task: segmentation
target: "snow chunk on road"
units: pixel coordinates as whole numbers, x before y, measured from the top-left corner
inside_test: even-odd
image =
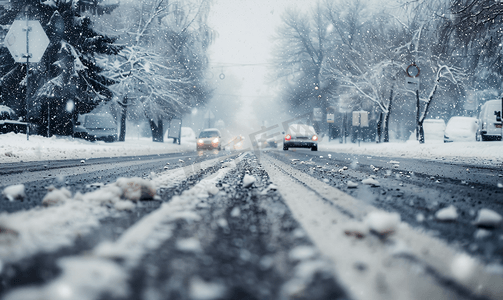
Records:
[[[19,185],[14,185],[6,187],[3,191],[2,193],[8,200],[12,202],[16,200],[20,200],[22,201],[26,197],[25,192],[25,186],[22,184],[17,184]]]
[[[42,200],[42,204],[46,206],[48,206],[62,203],[67,201],[71,199],[72,196],[70,191],[64,187],[60,188],[62,189],[53,189],[46,194]]]
[[[317,252],[316,248],[312,247],[313,246],[301,245],[303,246],[298,246],[291,250],[289,254],[289,258],[293,261],[300,261],[310,259],[316,256]]]
[[[363,180],[362,179],[362,183],[366,185],[371,185],[373,187],[379,187],[380,185],[380,184],[376,179],[372,178],[368,178]]]
[[[503,219],[501,215],[494,211],[487,209],[482,209],[480,210],[479,210],[477,219],[474,222],[475,225],[485,227],[495,227],[499,226],[502,222]]]
[[[358,184],[354,182],[350,181],[348,181],[347,184],[347,188],[357,188]]]
[[[451,270],[452,274],[457,280],[466,282],[471,276],[475,268],[476,264],[475,260],[466,254],[463,253],[456,255],[451,264]]]
[[[190,279],[189,290],[189,294],[191,299],[198,300],[208,300],[219,299],[224,297],[227,291],[225,285],[215,282],[207,282],[203,280],[198,277],[194,277]]]
[[[176,246],[178,250],[185,252],[202,252],[202,248],[198,239],[194,238],[189,238],[185,239],[181,239],[177,241]]]
[[[382,211],[373,211],[368,214],[365,220],[365,222],[368,226],[370,230],[383,235],[389,234],[395,232],[401,221],[401,216],[397,213],[390,213]]]
[[[134,201],[143,200],[152,200],[156,194],[156,190],[154,185],[151,181],[136,177],[131,178],[118,178],[114,184],[122,189],[122,196],[126,199]]]
[[[250,187],[256,182],[256,178],[250,175],[246,174],[245,175],[243,178],[243,187],[246,188]]]
[[[441,209],[440,210],[436,212],[435,216],[437,220],[444,221],[454,221],[456,220],[458,216],[456,207],[452,206],[454,205],[449,206],[449,207]]]

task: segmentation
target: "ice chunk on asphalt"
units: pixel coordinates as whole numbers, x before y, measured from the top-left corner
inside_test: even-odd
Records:
[[[116,179],[118,180],[114,184],[122,189],[122,197],[126,199],[134,201],[143,200],[152,200],[156,194],[156,190],[153,183],[148,180],[136,177],[130,178],[122,178],[124,177]]]
[[[502,222],[503,219],[501,215],[494,211],[489,209],[482,209],[480,210],[479,210],[477,218],[474,222],[475,225],[485,227],[495,227],[499,226]]]
[[[452,204],[451,206],[441,209],[440,210],[436,212],[435,216],[437,220],[444,221],[454,221],[456,220],[458,216],[456,206],[455,208]]]
[[[478,229],[475,233],[474,235],[475,239],[483,239],[492,235],[491,231],[483,229]]]
[[[62,189],[54,189],[50,191],[46,194],[42,200],[42,204],[48,206],[57,204],[62,203],[70,199],[72,195],[70,191],[64,187],[60,188]]]
[[[186,252],[201,252],[202,248],[198,239],[194,238],[189,238],[185,239],[181,239],[177,241],[176,246],[178,250]]]
[[[467,281],[473,273],[473,272],[475,268],[476,264],[475,260],[466,254],[462,253],[455,256],[451,264],[451,271],[453,276],[457,279],[461,281]]]
[[[314,257],[317,253],[316,248],[315,248],[311,246],[304,245],[300,245],[302,246],[298,246],[291,250],[289,254],[289,258],[293,261],[299,261],[309,259]]]
[[[376,179],[372,178],[368,178],[363,180],[362,179],[362,183],[366,185],[371,185],[373,187],[379,187],[380,185],[380,184]]]
[[[246,188],[250,187],[255,183],[256,179],[255,177],[247,174],[245,174],[245,176],[243,178],[243,187]]]
[[[236,207],[233,208],[230,214],[232,218],[233,217],[239,217],[240,215],[240,208],[236,206]]]
[[[207,192],[212,195],[216,195],[219,191],[219,188],[214,185],[212,185],[212,186],[208,188]]]
[[[369,229],[380,234],[387,234],[395,232],[397,228],[401,221],[401,216],[397,213],[392,213],[381,211],[374,211],[369,213],[365,219],[365,223],[368,225]]]
[[[347,188],[355,188],[359,185],[357,183],[350,181],[348,181],[347,184]]]
[[[189,295],[191,299],[198,300],[210,300],[223,298],[227,292],[227,288],[223,284],[215,282],[207,282],[203,280],[198,277],[194,277],[190,279],[189,290]]]
[[[12,185],[5,188],[2,193],[8,200],[12,202],[16,200],[20,200],[22,201],[26,197],[25,192],[25,187],[22,183],[17,185]]]

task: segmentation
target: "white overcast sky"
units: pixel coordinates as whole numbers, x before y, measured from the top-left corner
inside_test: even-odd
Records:
[[[244,78],[244,84],[242,90],[243,95],[251,96],[256,95],[262,88],[261,95],[265,92],[262,86],[265,73],[265,66],[235,66],[241,64],[260,64],[270,62],[271,38],[280,23],[280,17],[286,7],[295,6],[307,7],[314,1],[306,0],[214,0],[212,6],[208,24],[219,34],[210,49],[210,59],[213,66],[212,71],[216,78],[222,72],[231,71],[239,77]],[[221,67],[222,64],[230,64],[233,66]]]

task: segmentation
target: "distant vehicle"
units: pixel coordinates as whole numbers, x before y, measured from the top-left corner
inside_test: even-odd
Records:
[[[91,113],[79,116],[79,120],[74,128],[74,137],[83,138],[92,141],[101,140],[107,142],[113,142],[117,140],[118,136],[117,129],[117,125],[114,119],[111,115],[107,114],[96,114]]]
[[[264,148],[277,148],[277,139],[275,136],[271,137],[268,138],[266,133],[263,133],[260,138],[256,141],[255,145],[259,148],[263,149]]]
[[[182,141],[193,141],[196,139],[196,135],[193,129],[189,127],[181,127],[181,137]]]
[[[293,124],[289,126],[289,127],[284,138],[283,146],[283,150],[287,150],[290,148],[311,148],[312,151],[317,151],[318,147],[318,137],[313,127],[308,125],[302,124]]]
[[[10,132],[17,133],[26,133],[27,123],[25,122],[19,121],[17,116],[14,110],[9,107],[4,105],[0,105],[0,133],[6,133]]]
[[[445,121],[441,119],[425,119],[423,123],[423,126],[425,142],[437,142],[441,143],[444,141],[444,137],[445,127],[446,129]]]
[[[207,150],[216,149],[221,150],[221,134],[219,130],[215,128],[210,128],[202,131],[201,132],[197,140],[197,150],[200,151],[198,150],[209,149]]]
[[[478,123],[477,118],[456,116],[450,119],[447,124],[444,134],[444,142],[451,142],[476,141],[477,137]]]
[[[496,120],[495,112],[501,112],[502,106],[501,100],[490,100],[483,104],[481,108],[478,119],[478,133],[479,139],[483,141],[494,140],[501,140],[502,122]]]

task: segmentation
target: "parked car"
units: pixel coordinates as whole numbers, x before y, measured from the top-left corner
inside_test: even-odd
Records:
[[[477,136],[478,124],[477,118],[469,117],[455,116],[450,119],[447,124],[444,134],[444,142],[464,142],[475,141]]]
[[[446,129],[445,121],[442,119],[425,119],[423,123],[423,127],[425,142],[441,143],[444,141],[444,137],[445,127]]]
[[[10,132],[17,133],[26,133],[27,123],[19,120],[14,110],[9,107],[4,105],[0,105],[0,133],[6,133]]]
[[[284,138],[283,146],[283,150],[287,150],[290,148],[311,148],[312,151],[317,151],[318,145],[318,137],[313,127],[308,125],[302,124],[293,124],[289,126],[289,127]]]
[[[101,140],[107,142],[113,142],[117,140],[118,136],[117,129],[117,125],[114,118],[108,114],[98,114],[91,113],[79,116],[79,120],[74,128],[74,136],[79,138],[83,138],[92,141]]]
[[[502,108],[502,104],[501,100],[490,100],[485,102],[481,108],[478,119],[478,135],[479,139],[483,141],[494,140],[501,140],[502,128],[502,121],[497,121],[496,117],[495,112],[501,112]]]
[[[208,149],[208,150],[215,149],[221,150],[221,134],[219,130],[215,128],[211,128],[201,131],[197,140],[197,144],[196,148],[199,152],[199,150]]]

